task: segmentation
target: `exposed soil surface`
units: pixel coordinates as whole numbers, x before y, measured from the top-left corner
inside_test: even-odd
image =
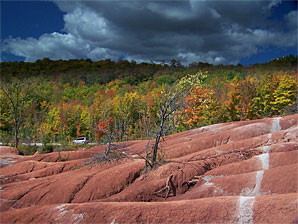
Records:
[[[142,223],[298,223],[298,114],[285,117],[218,124],[187,131],[167,137],[161,147],[165,160],[156,170],[144,173],[145,160],[139,158],[136,154],[144,155],[147,141],[132,141],[119,144],[118,151],[125,155],[124,159],[100,164],[97,159],[99,154],[103,152],[104,145],[72,152],[57,152],[46,154],[36,154],[32,156],[19,156],[14,148],[0,147],[1,164],[0,175],[0,195],[1,223]]]

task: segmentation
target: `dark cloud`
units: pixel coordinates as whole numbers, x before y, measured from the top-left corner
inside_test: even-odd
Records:
[[[292,11],[288,13],[285,17],[286,21],[288,22],[287,24],[291,31],[292,30],[297,31],[298,14],[297,11]]]
[[[44,34],[38,39],[29,38],[25,39],[9,39],[4,42],[4,49],[8,52],[25,57],[27,61],[33,61],[39,58],[48,57],[53,59],[86,58],[97,60],[108,58],[116,60],[120,57],[130,60],[143,61],[153,60],[157,62],[161,60],[169,61],[174,58],[186,64],[196,61],[200,61],[217,64],[238,63],[241,58],[250,56],[258,52],[260,46],[292,47],[297,45],[297,11],[293,11],[284,16],[288,30],[278,29],[267,19],[271,16],[272,8],[277,7],[280,1],[204,1],[190,0],[188,1],[70,1],[55,1],[60,10],[64,12],[64,33],[58,33]]]

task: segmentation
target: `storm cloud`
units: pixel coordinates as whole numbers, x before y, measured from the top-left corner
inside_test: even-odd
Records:
[[[64,28],[62,32],[57,32],[41,35],[38,39],[30,38],[25,39],[15,38],[5,39],[3,47],[4,51],[24,57],[26,61],[33,61],[46,57],[53,59],[89,58],[95,61],[110,58],[114,60],[122,59],[133,60],[138,62],[151,60],[155,62],[168,61],[175,59],[187,64],[196,61],[200,61],[215,64],[238,64],[241,58],[248,57],[259,52],[260,47],[279,47],[284,48],[297,46],[297,11],[292,11],[282,17],[282,21],[275,21],[271,18],[273,9],[279,5],[281,1],[204,1],[191,0],[187,1],[53,1],[64,14]]]

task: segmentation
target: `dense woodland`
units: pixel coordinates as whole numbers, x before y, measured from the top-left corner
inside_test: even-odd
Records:
[[[93,62],[89,60],[63,60],[53,61],[48,59],[38,60],[34,63],[24,62],[1,62],[1,79],[0,102],[1,107],[0,122],[0,142],[29,143],[39,142],[67,144],[79,136],[86,136],[93,142],[101,144],[107,142],[154,138],[163,118],[161,109],[167,107],[169,113],[164,122],[163,135],[174,133],[189,129],[217,123],[252,119],[297,113],[297,56],[290,55],[264,64],[256,64],[251,66],[233,65],[226,66],[222,65],[215,66],[207,63],[193,63],[188,66],[181,65],[179,61],[173,60],[169,64],[139,63],[122,60],[115,62],[108,60]]]

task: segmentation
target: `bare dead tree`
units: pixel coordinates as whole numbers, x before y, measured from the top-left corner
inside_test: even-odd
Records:
[[[150,140],[149,140],[146,146],[145,155],[145,171],[147,174],[147,169],[149,164],[152,169],[152,164],[149,162],[148,157],[148,152],[150,144]]]
[[[118,144],[114,143],[118,136],[117,135],[117,127],[115,127],[116,122],[118,121],[111,119],[109,112],[107,115],[107,127],[105,128],[100,128],[98,127],[94,128],[98,131],[102,131],[100,132],[105,133],[105,141],[106,143],[104,152],[96,154],[88,163],[90,164],[97,163],[102,163],[116,161],[120,160],[124,158],[129,158],[126,154],[125,152],[120,151],[121,148],[125,148],[127,146],[124,144]],[[114,127],[113,128],[113,123],[114,125]]]
[[[146,145],[145,156],[144,158],[142,155],[141,155],[137,153],[135,154],[137,155],[142,159],[146,160],[145,161],[145,171],[147,174],[148,170],[148,167],[149,165],[152,170],[153,166],[150,161],[148,154],[149,154],[150,141],[150,139]]]
[[[175,112],[180,109],[185,105],[185,98],[187,94],[188,94],[191,87],[185,86],[187,87],[180,88],[182,89],[175,88],[175,84],[174,86],[166,88],[164,90],[161,95],[160,99],[159,110],[159,119],[160,119],[159,123],[158,128],[155,135],[155,142],[152,148],[152,158],[151,163],[154,167],[156,164],[156,160],[158,152],[159,145],[161,141],[165,135],[168,130],[167,129],[167,123],[169,123],[169,119],[174,113]]]
[[[114,135],[113,130],[111,126],[111,122],[110,118],[108,118],[108,122],[107,129],[106,134],[107,132],[107,138],[108,142],[106,148],[105,155],[107,156],[109,153],[112,147],[112,142],[114,138]]]

